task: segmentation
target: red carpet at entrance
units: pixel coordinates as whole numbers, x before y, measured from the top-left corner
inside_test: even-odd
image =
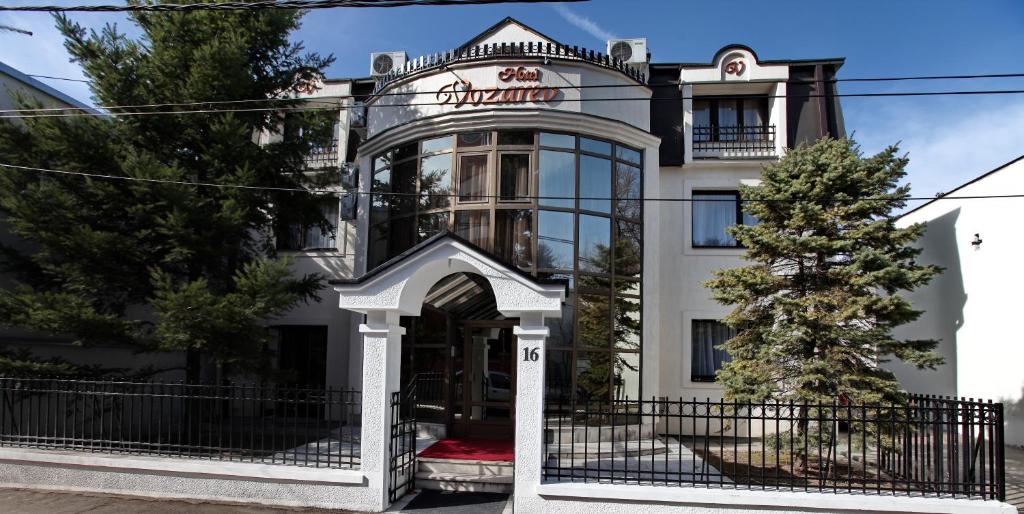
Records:
[[[428,458],[498,461],[514,461],[514,440],[504,439],[442,439],[422,451],[418,456]]]

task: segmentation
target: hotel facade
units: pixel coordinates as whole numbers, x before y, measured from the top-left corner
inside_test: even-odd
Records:
[[[948,498],[942,466],[934,494],[901,493],[911,474],[894,432],[885,441],[855,423],[833,406],[828,462],[844,462],[845,480],[826,469],[813,485],[806,466],[780,480],[781,454],[795,451],[776,434],[794,433],[795,407],[727,407],[713,376],[728,357],[719,347],[733,332],[719,321],[731,310],[715,302],[703,284],[718,269],[743,265],[743,250],[727,232],[729,226],[754,222],[739,205],[739,186],[758,184],[761,169],[801,143],[846,135],[835,79],[843,58],[768,60],[744,45],[728,45],[698,63],[657,63],[642,38],[609,41],[599,52],[563,43],[508,17],[455,48],[414,58],[394,50],[370,55],[369,78],[326,80],[301,96],[315,106],[338,106],[334,140],[308,157],[309,169],[341,169],[341,178],[323,209],[334,230],[298,226],[277,235],[278,252],[292,257],[296,273],[318,272],[332,278],[322,300],[275,319],[274,366],[311,390],[356,392],[337,425],[312,442],[299,438],[276,453],[237,462],[95,455],[69,457],[0,447],[0,480],[40,488],[81,484],[87,490],[382,512],[416,489],[510,492],[516,512],[715,512],[811,510],[817,512],[1000,512],[997,467],[972,468],[968,500]],[[332,411],[280,407],[273,411],[307,427],[336,420]],[[764,461],[773,450],[776,458],[774,482],[750,464],[753,455]],[[747,469],[728,461],[726,443],[746,446]],[[820,419],[817,460],[823,460]],[[252,412],[224,403],[222,411]],[[872,494],[833,494],[839,489]]]

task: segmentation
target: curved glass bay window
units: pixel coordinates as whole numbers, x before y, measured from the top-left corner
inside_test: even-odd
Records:
[[[561,319],[549,321],[547,380],[549,397],[559,399],[636,399],[640,392],[642,220],[642,152],[617,143],[570,134],[515,130],[458,133],[409,143],[387,151],[373,159],[372,193],[371,200],[368,270],[441,231],[449,230],[537,277],[566,280],[569,288]]]

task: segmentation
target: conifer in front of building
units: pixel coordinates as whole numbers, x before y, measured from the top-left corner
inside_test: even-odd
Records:
[[[926,229],[921,225],[898,228],[895,214],[906,205],[910,185],[899,185],[909,159],[898,156],[895,145],[866,158],[852,140],[827,138],[794,149],[778,162],[765,165],[760,185],[742,187],[741,194],[745,211],[760,220],[758,224],[735,226],[729,230],[744,248],[749,265],[718,271],[708,285],[718,302],[736,307],[724,321],[739,332],[723,345],[732,359],[715,376],[729,399],[740,402],[791,401],[801,404],[834,404],[876,405],[902,402],[906,397],[893,373],[878,365],[891,357],[924,368],[935,368],[943,359],[933,351],[938,341],[899,339],[892,334],[894,329],[921,316],[902,294],[927,284],[942,269],[915,262],[920,250],[911,245]]]
[[[6,230],[14,236],[3,249],[3,265],[8,279],[0,292],[0,324],[52,335],[83,345],[124,346],[141,351],[186,351],[189,380],[198,380],[201,361],[236,371],[260,370],[266,351],[268,320],[316,297],[323,281],[317,274],[293,275],[286,260],[277,257],[272,235],[283,226],[294,224],[326,226],[316,195],[278,190],[210,187],[186,184],[196,182],[262,188],[301,188],[326,178],[305,172],[304,159],[311,148],[331,137],[332,120],[317,113],[289,112],[298,102],[287,98],[317,81],[332,58],[309,53],[288,38],[299,27],[300,11],[265,10],[237,12],[133,13],[130,18],[140,36],[133,38],[111,26],[93,33],[64,16],[55,18],[69,52],[88,75],[96,103],[111,106],[155,106],[112,110],[123,115],[33,117],[0,123],[0,163],[109,175],[133,180],[104,179],[6,169],[0,176],[0,206]],[[25,353],[14,338],[0,352],[0,372],[76,374],[83,371],[58,360],[41,360]],[[279,142],[259,141],[257,134],[287,132]],[[144,114],[150,111],[201,111],[177,114]],[[249,100],[232,104],[206,104],[202,102]],[[221,112],[226,109],[250,109],[245,112]]]

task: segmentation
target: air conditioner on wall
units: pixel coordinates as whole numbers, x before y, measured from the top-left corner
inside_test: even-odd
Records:
[[[358,183],[358,167],[355,163],[349,162],[344,162],[340,168],[340,184],[345,190],[357,189]]]
[[[366,106],[361,102],[355,102],[348,108],[349,116],[349,124],[351,128],[362,129],[366,128]]]
[[[637,65],[644,65],[648,63],[648,55],[647,42],[646,38],[635,38],[631,39],[615,39],[607,41],[607,52],[610,56],[628,64]]]
[[[370,72],[371,76],[382,76],[401,69],[405,66],[407,59],[407,54],[404,52],[379,52],[370,54]]]

